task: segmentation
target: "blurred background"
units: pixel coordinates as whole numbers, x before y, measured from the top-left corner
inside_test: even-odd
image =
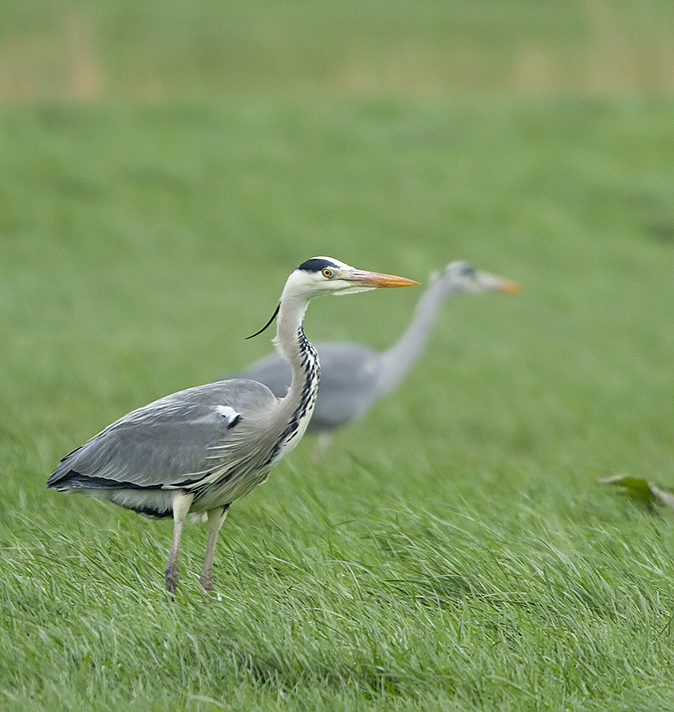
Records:
[[[432,464],[450,462],[455,469],[514,456],[546,464],[574,462],[582,478],[632,466],[668,473],[674,454],[669,424],[674,391],[671,380],[674,243],[674,4],[666,0],[470,0],[246,1],[6,0],[0,6],[0,321],[3,331],[1,404],[5,431],[41,454],[35,472],[46,473],[57,457],[127,410],[164,394],[241,369],[271,349],[267,336],[243,341],[268,319],[290,269],[314,254],[328,254],[363,268],[399,273],[425,283],[429,273],[458,258],[525,285],[522,298],[460,298],[445,308],[426,356],[396,396],[376,408],[364,429],[352,428],[343,443],[395,459],[401,431],[411,438],[403,448],[418,468],[421,450]],[[312,339],[350,339],[384,349],[402,333],[420,292],[399,290],[313,304],[306,329]]]
[[[223,2],[217,0],[121,2],[112,4],[99,1],[7,0],[0,11],[0,100],[3,104],[51,99],[83,102],[114,99],[152,101],[269,92],[299,95],[391,94],[412,97],[435,96],[451,91],[490,91],[519,94],[670,92],[674,87],[674,9],[668,0],[564,0],[538,2],[531,0],[441,2],[437,0],[376,0],[328,2],[258,0]]]

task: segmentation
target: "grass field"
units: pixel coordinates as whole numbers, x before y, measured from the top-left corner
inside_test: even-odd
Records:
[[[0,8],[0,103],[48,98],[87,101],[114,98],[152,100],[209,98],[223,93],[244,96],[260,91],[296,95],[402,94],[408,96],[440,96],[449,91],[505,91],[528,95],[576,91],[607,93],[674,92],[674,6],[670,0],[506,0],[478,0],[450,2],[436,0],[347,0],[317,3],[310,0],[190,0],[105,1],[101,0],[4,0]]]
[[[17,108],[2,115],[0,307],[3,333],[0,423],[2,604],[0,700],[6,709],[540,709],[665,709],[671,700],[674,574],[672,521],[640,510],[596,486],[594,477],[620,472],[671,483],[674,386],[671,375],[674,246],[672,104],[666,101],[475,101],[368,101],[133,108]],[[45,479],[59,457],[135,405],[243,366],[269,349],[268,339],[242,340],[267,319],[289,270],[304,258],[325,252],[362,266],[419,278],[453,258],[463,258],[525,284],[522,297],[459,298],[446,306],[427,356],[396,395],[380,403],[363,424],[341,432],[324,463],[312,464],[308,442],[277,467],[268,483],[232,509],[217,556],[218,596],[205,606],[196,580],[205,541],[203,528],[191,525],[184,540],[182,585],[174,605],[163,594],[161,574],[172,527],[90,500],[43,491]],[[355,338],[383,348],[401,331],[418,295],[404,290],[318,301],[310,307],[306,332],[315,339]]]
[[[418,15],[400,1],[397,14],[375,0],[312,12],[304,2],[233,4],[238,29],[208,21],[209,3],[170,3],[155,28],[150,4],[116,9],[93,0],[62,6],[37,2],[3,4],[0,16],[0,710],[401,710],[661,711],[674,707],[674,523],[600,487],[595,478],[622,473],[674,486],[674,329],[674,110],[664,39],[673,36],[669,3],[600,3],[560,3],[547,14],[520,0],[498,14],[493,3],[423,3]],[[244,341],[269,318],[289,270],[317,253],[419,280],[456,258],[523,283],[521,296],[459,297],[445,305],[427,353],[406,382],[360,423],[341,431],[322,463],[312,462],[309,438],[273,471],[267,483],[232,508],[217,548],[215,594],[205,603],[197,580],[207,536],[203,526],[188,525],[181,550],[181,585],[173,603],[162,588],[172,527],[99,502],[44,491],[45,479],[64,454],[131,409],[173,391],[243,368],[271,349],[268,335]],[[421,287],[320,300],[310,305],[305,328],[311,340],[354,339],[383,349],[404,330]],[[449,37],[466,38],[468,74],[429,74]],[[519,61],[527,47],[546,49],[539,57],[548,74]],[[240,46],[208,54],[211,42],[237,37]],[[61,31],[77,37],[60,66]],[[627,60],[654,36],[630,74]],[[518,26],[526,43],[498,30]],[[130,61],[143,48],[155,63]],[[31,81],[14,82],[16,62]],[[460,90],[472,75],[480,93]],[[392,57],[414,72],[400,76]]]

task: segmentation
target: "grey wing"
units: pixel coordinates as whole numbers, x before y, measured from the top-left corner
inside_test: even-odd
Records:
[[[257,412],[278,402],[269,389],[254,381],[234,379],[191,388],[165,397],[129,413],[95,436],[87,443],[64,458],[48,480],[47,486],[62,489],[77,487],[129,487],[152,488],[177,486],[201,479],[214,468],[213,448],[218,448],[218,467],[222,467],[227,456],[226,444],[236,426],[248,413]]]

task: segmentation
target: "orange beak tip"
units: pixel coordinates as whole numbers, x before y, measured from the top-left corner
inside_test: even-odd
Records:
[[[502,285],[499,288],[499,290],[506,293],[517,294],[522,292],[522,286],[516,282],[510,281],[504,281]]]
[[[378,286],[389,287],[399,287],[414,286],[419,284],[418,282],[402,277],[391,275],[382,275],[382,278]]]

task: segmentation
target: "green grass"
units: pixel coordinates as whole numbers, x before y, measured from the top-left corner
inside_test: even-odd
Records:
[[[674,686],[674,535],[671,518],[653,516],[595,485],[595,477],[621,472],[671,485],[674,456],[671,312],[674,306],[673,103],[669,100],[362,99],[306,101],[253,98],[243,102],[132,106],[14,108],[0,114],[0,374],[0,709],[157,710],[660,710],[670,708]],[[161,588],[172,523],[151,521],[97,501],[43,491],[46,477],[61,456],[129,409],[167,393],[243,367],[270,348],[268,337],[243,341],[269,317],[289,269],[314,254],[329,254],[356,265],[418,278],[458,257],[524,284],[523,296],[456,299],[445,306],[426,356],[397,393],[378,404],[364,422],[340,432],[323,464],[313,464],[307,441],[273,471],[268,483],[231,509],[216,556],[217,594],[204,606],[197,580],[205,543],[203,527],[189,526],[184,537],[180,591],[172,604]],[[305,326],[311,339],[351,338],[384,348],[402,331],[419,293],[410,288],[312,303]]]
[[[672,92],[674,88],[674,6],[670,0],[475,0],[460,2],[437,0],[347,0],[318,2],[309,0],[158,0],[105,2],[101,0],[4,0],[0,8],[0,102],[67,98],[87,101],[108,97],[165,99],[269,91],[283,95],[381,93],[411,96],[437,96],[449,90],[513,91],[528,94],[570,92]]]

